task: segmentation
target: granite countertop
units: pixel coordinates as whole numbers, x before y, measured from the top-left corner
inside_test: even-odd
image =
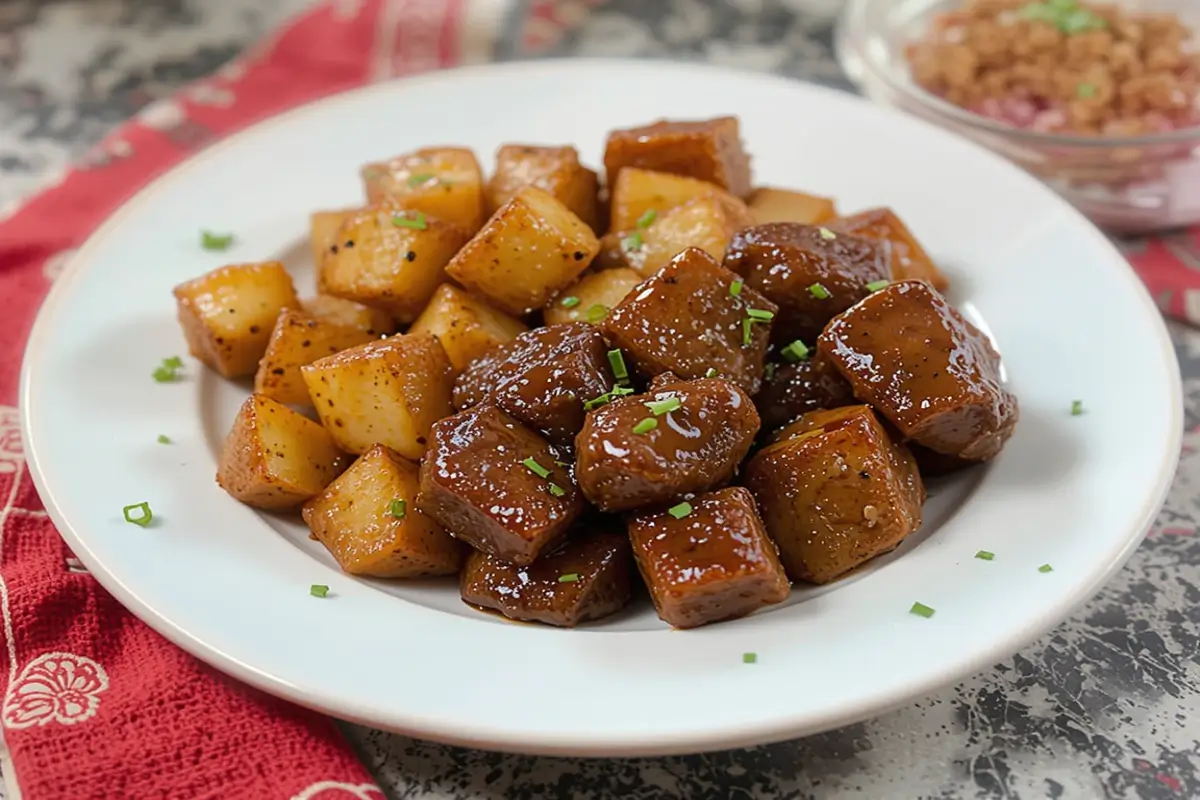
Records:
[[[1174,487],[1152,533],[1124,571],[1068,622],[984,673],[883,717],[802,740],[746,750],[677,758],[589,761],[500,755],[441,746],[348,725],[346,730],[388,794],[395,798],[683,798],[695,800],[738,798],[1200,798],[1200,433],[1200,333],[1176,325],[1172,330],[1183,369],[1187,411],[1183,456]],[[0,0],[0,210],[46,185],[113,126],[192,79],[207,74],[308,3],[296,0]],[[841,0],[609,0],[547,53],[689,58],[770,71],[847,87],[831,55],[831,22]],[[500,43],[498,56],[519,57],[518,50]]]

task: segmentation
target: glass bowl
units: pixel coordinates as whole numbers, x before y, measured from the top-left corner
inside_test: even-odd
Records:
[[[1015,128],[951,104],[912,82],[904,48],[924,35],[936,15],[963,5],[962,0],[847,0],[834,36],[838,60],[851,80],[873,101],[898,108],[967,136],[1012,160],[1048,184],[1098,225],[1119,233],[1144,233],[1200,223],[1200,127],[1134,137],[1076,136]],[[1200,2],[1196,0],[1144,0],[1120,4],[1141,11],[1176,13],[1195,30],[1200,30]]]

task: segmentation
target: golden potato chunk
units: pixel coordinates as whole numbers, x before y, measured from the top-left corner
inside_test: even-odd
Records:
[[[589,322],[595,324],[606,316],[608,311],[622,301],[643,279],[639,273],[629,268],[617,268],[584,274],[578,281],[565,289],[544,308],[543,317],[547,325],[563,324],[573,322]]]
[[[892,279],[897,281],[911,279],[924,280],[942,292],[949,286],[949,281],[932,260],[902,220],[889,208],[874,208],[852,215],[831,220],[828,224],[830,228],[866,238],[871,238],[889,242],[891,246]]]
[[[622,168],[634,167],[687,176],[712,183],[741,198],[747,197],[751,189],[750,160],[741,143],[739,121],[735,116],[699,121],[659,121],[649,125],[611,132],[607,140],[604,160],[608,184],[613,187]]]
[[[409,329],[409,333],[428,333],[436,336],[442,345],[456,373],[461,372],[473,361],[481,357],[499,345],[512,340],[528,328],[524,323],[495,309],[464,291],[448,283],[440,286],[422,313]]]
[[[556,198],[595,231],[599,231],[598,178],[596,172],[580,164],[577,150],[571,146],[555,147],[513,144],[503,146],[497,151],[495,172],[486,187],[485,194],[489,215],[504,205],[524,187],[533,186],[544,190]]]
[[[470,149],[459,147],[438,147],[422,149],[400,155],[386,162],[369,164],[363,167],[362,174],[368,202],[373,205],[392,202],[406,208],[416,210],[457,225],[468,236],[473,235],[483,223],[485,215],[482,173],[477,158]]]
[[[344,209],[340,210],[321,211],[315,212],[310,216],[310,244],[314,266],[319,267],[325,256],[337,241],[339,229],[345,221],[361,211],[363,209]]]
[[[302,377],[300,368],[321,358],[370,341],[376,337],[359,329],[318,320],[298,311],[286,309],[280,313],[255,377],[255,393],[283,403],[306,406],[312,404],[307,387]]]
[[[304,505],[302,515],[314,536],[328,549],[344,572],[354,575],[383,578],[417,578],[458,574],[466,554],[466,546],[454,539],[415,506],[419,480],[417,465],[404,459],[384,445],[375,445],[355,461],[352,466],[322,492]]]
[[[542,307],[556,294],[576,279],[596,254],[599,244],[592,230],[563,204],[548,193],[536,187],[527,187],[518,193],[486,223],[476,236],[461,249],[446,268],[447,274],[466,287],[487,297],[495,306],[511,314],[520,315]]]
[[[301,301],[302,310],[312,317],[321,321],[343,326],[356,328],[374,337],[395,332],[395,322],[388,313],[351,301],[329,295],[318,295],[313,298]]]
[[[275,321],[283,309],[299,307],[299,302],[291,279],[281,263],[275,261],[226,266],[174,287],[178,317],[191,354],[223,376],[233,378],[253,375],[267,347]]]
[[[435,337],[425,332],[390,337],[349,349],[302,367],[302,374],[322,422],[341,448],[351,453],[363,453],[376,443],[384,444],[407,458],[418,461],[426,450],[430,428],[436,421],[452,413],[453,369],[444,350]]]
[[[319,493],[341,473],[348,461],[322,426],[281,404],[262,395],[251,395],[243,404],[223,445],[216,477],[217,483],[232,496],[245,504],[262,509],[285,509],[294,507]]]
[[[651,170],[628,167],[620,170],[611,189],[611,226],[614,231],[627,231],[635,229],[640,221],[650,212],[661,216],[671,209],[699,198],[730,195],[713,183],[684,176]]]
[[[756,224],[763,224],[777,222],[791,222],[809,225],[819,225],[835,218],[837,213],[834,201],[829,198],[790,190],[768,187],[758,187],[752,194],[748,202],[748,206]]]
[[[687,247],[695,247],[705,251],[719,261],[724,257],[731,238],[738,232],[752,223],[749,211],[742,202],[728,195],[697,198],[656,217],[644,227],[622,235],[621,244],[627,264],[645,277],[655,274]]]
[[[444,267],[466,241],[466,236],[456,225],[425,214],[387,204],[367,209],[349,218],[338,231],[338,239],[322,261],[318,275],[318,291],[384,310],[405,323],[412,322],[424,308],[438,285],[445,280]]]

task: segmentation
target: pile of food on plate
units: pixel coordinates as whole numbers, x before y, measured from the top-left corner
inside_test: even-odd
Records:
[[[638,570],[663,621],[684,628],[741,616],[786,599],[791,581],[823,584],[892,549],[920,526],[925,493],[922,477],[988,461],[1000,451],[1018,419],[1017,399],[1002,385],[999,356],[988,339],[941,296],[946,279],[897,215],[885,207],[842,216],[830,199],[753,184],[736,117],[659,123],[609,134],[603,183],[570,146],[504,145],[486,182],[474,153],[460,147],[430,147],[363,168],[366,207],[313,213],[310,230],[318,294],[302,301],[280,262],[228,265],[175,288],[179,316],[191,354],[228,379],[254,376],[254,392],[243,404],[221,453],[217,482],[236,499],[260,509],[296,509],[347,574],[380,578],[457,576],[465,602],[520,620],[568,627],[614,613],[629,601]]]

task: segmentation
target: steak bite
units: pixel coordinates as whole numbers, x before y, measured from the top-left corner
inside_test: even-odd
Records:
[[[764,378],[763,386],[754,399],[765,430],[771,431],[789,423],[807,412],[827,408],[835,408],[855,402],[851,387],[836,369],[827,361],[814,352],[811,357],[778,368]]]

